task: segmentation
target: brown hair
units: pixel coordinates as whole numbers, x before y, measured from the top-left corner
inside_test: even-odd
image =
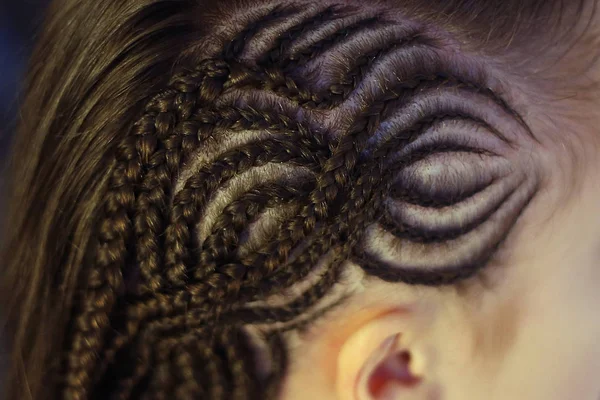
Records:
[[[580,15],[584,7],[559,1],[416,1],[403,5],[409,29],[385,48],[356,45],[357,58],[333,60],[326,81],[308,64],[327,54],[346,38],[390,21],[384,1],[363,17],[358,8],[347,6],[317,7],[307,14],[296,7],[265,3],[154,0],[83,2],[63,0],[53,2],[31,62],[10,164],[7,204],[2,241],[2,311],[6,322],[4,336],[10,353],[6,390],[9,399],[84,398],[270,398],[276,394],[287,365],[284,332],[307,324],[319,314],[311,311],[340,277],[342,261],[361,256],[357,244],[368,223],[377,217],[393,171],[383,170],[382,161],[398,140],[376,150],[371,161],[363,159],[368,141],[391,104],[421,88],[442,85],[459,87],[493,97],[500,107],[510,108],[485,87],[485,72],[453,70],[430,51],[418,63],[420,71],[406,71],[405,79],[387,93],[373,90],[348,121],[337,115],[345,134],[337,137],[317,118],[348,100],[378,59],[410,42],[432,49],[443,47],[461,32],[475,43],[478,36],[495,39],[477,45],[496,50],[532,45],[512,38],[540,26],[561,27],[564,14]],[[446,284],[473,274],[479,264],[440,276],[406,274],[393,277],[367,262],[371,274],[417,284]],[[263,303],[280,290],[306,280],[318,262],[327,264],[319,278],[299,295],[275,308]],[[355,20],[311,41],[292,47],[310,32],[354,14]],[[266,345],[270,366],[264,373],[257,372],[254,352]],[[271,178],[254,178],[246,172],[273,164],[280,165]],[[440,117],[438,112],[406,130],[417,133]],[[257,334],[245,328],[256,324],[277,326]],[[273,209],[276,223],[256,224]],[[217,212],[208,210],[218,196],[226,199]],[[231,144],[229,135],[246,136]],[[276,37],[271,29],[286,33]]]

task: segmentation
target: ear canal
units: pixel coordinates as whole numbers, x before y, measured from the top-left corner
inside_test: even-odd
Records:
[[[362,369],[359,375],[358,382],[357,398],[361,400],[381,399],[385,399],[389,397],[387,393],[404,389],[413,389],[421,382],[421,378],[414,373],[414,367],[411,352],[400,347],[401,334],[397,334],[385,340],[369,357]]]
[[[413,373],[413,369],[411,364],[412,358],[411,354],[407,351],[400,351],[387,355],[369,371],[365,371],[367,376],[364,377],[366,381],[363,386],[368,394],[369,398],[377,399],[384,398],[383,393],[392,385],[398,388],[411,388],[416,386],[421,382],[421,378]]]

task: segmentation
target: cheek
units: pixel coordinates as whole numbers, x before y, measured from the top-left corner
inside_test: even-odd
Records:
[[[511,266],[515,272],[506,288],[512,288],[488,296],[488,301],[477,314],[478,321],[473,320],[474,359],[483,367],[473,371],[483,386],[489,388],[490,393],[497,393],[498,399],[513,398],[536,400],[560,400],[570,398],[597,400],[600,395],[600,385],[596,377],[600,369],[600,315],[597,311],[597,306],[600,302],[600,282],[597,278],[598,264],[582,252],[573,254],[569,257],[544,257],[540,247],[540,255],[535,262]],[[591,254],[589,247],[586,254]]]
[[[467,398],[461,390],[468,386],[473,398],[500,400],[508,398],[535,400],[560,400],[573,398],[595,400],[600,399],[600,383],[597,378],[600,365],[600,315],[597,311],[600,304],[600,234],[597,227],[584,226],[581,219],[573,222],[574,213],[569,213],[571,218],[557,218],[551,228],[541,229],[537,236],[532,232],[522,232],[524,237],[533,238],[527,244],[528,253],[520,252],[503,266],[501,283],[477,296],[465,297],[459,324],[467,325],[468,343],[468,355],[461,372],[456,374],[457,398]],[[492,392],[497,397],[489,397]]]
[[[479,311],[474,314],[478,317],[470,321],[473,328],[472,351],[473,358],[477,365],[485,366],[486,374],[491,375],[496,374],[506,356],[514,349],[520,330],[524,324],[522,309],[520,304],[519,297],[512,294],[507,296],[503,296],[503,302],[498,298],[488,300],[481,303]]]
[[[515,391],[513,398],[545,399],[549,400],[571,398],[595,400],[600,394],[600,387],[596,378],[600,365],[600,344],[597,339],[600,335],[600,317],[595,310],[600,301],[600,293],[597,289],[593,292],[575,289],[582,286],[573,280],[579,279],[576,273],[570,279],[548,280],[547,285],[539,286],[535,293],[530,297],[531,301],[522,305],[528,309],[518,327],[517,339],[504,360],[499,380],[502,385]]]

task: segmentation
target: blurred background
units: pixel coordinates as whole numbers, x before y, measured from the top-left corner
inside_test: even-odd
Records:
[[[44,12],[50,0],[0,0],[0,188],[2,187],[3,179],[1,169],[4,165],[8,148],[13,135],[13,130],[18,108],[19,93],[22,80],[35,36],[40,27]],[[0,392],[3,388],[2,378],[6,360],[4,344],[0,342]],[[0,215],[3,209],[3,196],[0,192]]]
[[[20,83],[23,76],[35,36],[41,25],[44,12],[50,0],[0,0],[0,163],[5,159],[6,151],[11,139],[18,106]]]

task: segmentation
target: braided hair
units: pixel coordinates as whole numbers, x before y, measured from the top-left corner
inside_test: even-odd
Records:
[[[439,50],[452,45],[450,38],[411,20],[402,25],[386,17],[385,10],[369,12],[335,4],[303,10],[295,5],[270,5],[199,60],[189,60],[171,69],[167,87],[157,86],[126,135],[113,142],[108,156],[109,173],[102,178],[101,206],[93,218],[93,233],[82,254],[82,268],[77,279],[61,353],[66,356],[56,361],[58,397],[71,400],[97,399],[272,399],[277,396],[288,365],[287,333],[301,330],[344,301],[345,296],[326,301],[350,264],[359,265],[367,274],[390,281],[427,285],[447,285],[475,274],[503,238],[500,233],[468,258],[434,271],[394,267],[363,245],[375,224],[397,238],[414,241],[426,248],[455,239],[473,226],[446,232],[422,231],[399,220],[389,208],[390,198],[435,209],[458,202],[469,194],[425,200],[412,191],[403,190],[397,179],[399,172],[434,151],[482,151],[467,144],[444,143],[419,149],[404,158],[396,155],[430,129],[444,122],[465,120],[495,130],[490,124],[455,104],[442,103],[410,112],[405,109],[415,98],[439,90],[470,93],[519,118],[486,84],[487,78],[478,64],[471,60],[465,69],[443,59]],[[280,32],[274,40],[258,40],[266,27]],[[400,108],[407,117],[400,123],[392,121]],[[516,212],[506,217],[508,227],[519,216]],[[530,195],[515,200],[525,204]],[[394,76],[382,73],[392,67]],[[373,31],[369,40],[358,40]]]

